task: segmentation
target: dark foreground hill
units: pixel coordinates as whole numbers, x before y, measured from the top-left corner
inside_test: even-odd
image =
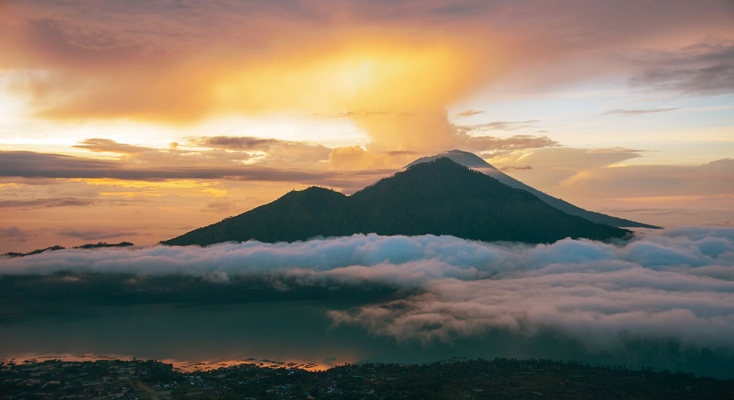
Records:
[[[457,163],[480,171],[511,187],[528,191],[540,199],[547,204],[568,214],[582,217],[592,222],[619,227],[638,228],[660,228],[655,226],[608,215],[583,209],[558,198],[549,195],[531,187],[505,174],[473,153],[466,152],[458,150],[451,150],[434,156],[424,157],[417,160],[408,165],[408,167],[418,164],[434,160],[438,158],[444,157],[448,158]]]
[[[250,359],[247,363],[233,365],[221,364],[210,370],[178,370],[171,365],[149,360],[122,361],[118,360],[78,361],[51,360],[42,362],[0,363],[0,397],[4,399],[82,398],[199,399],[385,399],[653,399],[731,399],[734,394],[734,380],[719,380],[686,373],[630,369],[626,367],[594,366],[577,362],[564,362],[539,359],[523,360],[499,358],[492,360],[450,360],[419,365],[370,363],[347,364],[322,371],[308,371],[302,363]]]
[[[419,235],[423,234],[450,235],[468,239],[491,241],[552,242],[568,237],[602,240],[626,236],[629,231],[606,225],[597,224],[580,217],[567,214],[545,203],[529,192],[512,188],[485,174],[471,170],[446,158],[440,158],[433,161],[415,165],[389,178],[384,179],[348,197],[340,193],[317,187],[291,192],[271,203],[212,225],[198,229],[162,243],[170,245],[207,245],[229,241],[246,241],[252,239],[264,242],[290,242],[318,237],[343,236],[358,233],[375,233],[383,235]]]

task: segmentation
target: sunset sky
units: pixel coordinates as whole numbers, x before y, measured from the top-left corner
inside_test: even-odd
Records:
[[[152,244],[276,199],[288,191],[318,185],[349,193],[395,172],[418,157],[452,149],[470,151],[528,185],[587,209],[661,226],[734,224],[734,1],[646,0],[633,1],[561,0],[294,1],[0,0],[0,252],[30,250],[57,244],[68,246],[100,241]]]

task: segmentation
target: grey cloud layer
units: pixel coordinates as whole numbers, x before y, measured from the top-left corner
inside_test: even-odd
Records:
[[[116,231],[108,230],[86,229],[63,229],[58,232],[59,235],[68,237],[77,238],[85,240],[95,240],[110,239],[125,236],[132,236],[137,234],[136,232]]]
[[[602,116],[612,115],[633,116],[648,114],[664,113],[677,110],[677,108],[661,108],[657,109],[615,109],[602,113]]]
[[[177,165],[163,165],[159,163],[147,163],[140,166],[123,161],[99,160],[55,154],[23,151],[0,152],[0,177],[46,178],[110,178],[126,180],[204,179],[224,179],[287,182],[304,182],[324,184],[348,183],[354,180],[353,175],[349,176],[338,172],[283,170],[272,168],[222,163],[217,165],[213,163],[203,166],[190,159],[188,165],[182,162]],[[157,161],[166,161],[163,157]],[[366,175],[376,171],[368,171]]]
[[[484,243],[443,236],[391,237],[369,235],[324,239],[289,244],[231,243],[207,247],[156,247],[132,249],[66,250],[18,259],[0,258],[0,275],[43,275],[57,273],[116,273],[140,275],[185,275],[225,284],[236,277],[269,276],[275,286],[280,276],[291,283],[290,290],[298,290],[298,286],[373,283],[416,290],[420,293],[389,302],[329,313],[336,323],[360,325],[377,335],[384,335],[407,341],[451,340],[458,336],[479,335],[492,330],[509,330],[525,336],[550,331],[565,335],[593,347],[607,347],[628,338],[675,340],[687,346],[714,348],[734,351],[734,228],[688,227],[646,234],[631,242],[614,244],[568,239],[549,245],[530,246],[521,244]]]
[[[715,44],[701,43],[684,48],[677,52],[662,52],[649,55],[641,62],[648,65],[643,71],[630,78],[629,84],[634,87],[646,87],[658,90],[680,92],[698,95],[711,95],[732,93],[734,89],[734,42],[728,42]]]
[[[79,206],[86,206],[94,204],[94,200],[85,198],[69,197],[59,197],[57,198],[38,198],[29,200],[25,199],[21,200],[0,200],[0,208],[45,208],[56,207]]]
[[[85,139],[74,147],[96,152],[116,153],[121,158],[114,160],[103,160],[57,154],[26,151],[0,151],[0,177],[31,178],[109,178],[127,180],[207,179],[225,179],[254,181],[297,182],[351,188],[359,188],[394,172],[394,168],[382,167],[348,173],[326,170],[326,164],[318,162],[328,160],[333,149],[321,145],[256,137],[218,136],[189,138],[189,144],[209,150],[180,149],[177,145],[167,150],[131,145],[100,138]],[[525,135],[516,135],[509,138],[500,138],[489,136],[474,137],[462,132],[457,138],[456,146],[473,151],[506,151],[554,146],[558,143],[548,138]],[[5,207],[46,206],[53,201],[49,200],[44,204],[22,204],[18,202],[9,202]],[[267,156],[254,159],[252,152],[266,152]],[[415,153],[403,151],[387,154],[409,156]],[[254,161],[246,166],[244,161]]]

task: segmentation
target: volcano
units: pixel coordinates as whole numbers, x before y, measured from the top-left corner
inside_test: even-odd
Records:
[[[272,202],[241,214],[163,242],[168,245],[209,245],[222,242],[255,240],[268,243],[301,241],[317,237],[347,236],[358,233],[388,235],[450,235],[467,239],[486,241],[511,241],[533,243],[548,243],[569,237],[602,240],[625,237],[632,232],[611,225],[593,222],[583,217],[571,214],[551,205],[529,190],[515,187],[500,180],[510,178],[500,172],[495,176],[472,169],[462,164],[471,163],[471,168],[487,168],[473,154],[461,152],[417,161],[404,170],[381,180],[349,196],[328,189],[313,187],[300,191],[292,191]]]
[[[586,210],[569,203],[563,200],[549,195],[531,187],[507,175],[484,160],[480,157],[472,153],[458,150],[452,150],[432,156],[421,158],[411,163],[407,167],[444,157],[448,158],[457,163],[484,173],[511,187],[527,191],[533,194],[545,203],[566,213],[572,215],[579,216],[593,222],[612,226],[630,228],[645,228],[660,229],[659,227],[625,219],[615,217],[596,212]]]

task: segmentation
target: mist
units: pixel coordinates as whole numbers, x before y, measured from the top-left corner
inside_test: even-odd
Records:
[[[356,325],[372,334],[425,345],[485,335],[492,331],[512,332],[526,338],[549,330],[578,341],[591,349],[608,349],[630,339],[673,340],[687,347],[734,350],[734,228],[688,227],[643,234],[628,242],[609,243],[566,239],[547,245],[475,242],[448,236],[402,236],[356,235],[349,237],[316,239],[304,242],[268,244],[256,242],[228,243],[201,248],[159,246],[127,249],[63,250],[20,258],[1,258],[0,272],[6,292],[21,284],[24,293],[37,293],[41,297],[61,288],[66,295],[81,287],[80,297],[94,292],[93,287],[104,282],[107,292],[149,293],[151,287],[169,287],[165,292],[197,293],[199,299],[211,291],[226,301],[242,301],[248,294],[262,301],[280,298],[300,299],[337,298],[343,301],[360,293],[373,293],[365,303],[326,312],[335,325]],[[42,281],[45,289],[33,291]],[[192,292],[190,284],[200,288]]]

